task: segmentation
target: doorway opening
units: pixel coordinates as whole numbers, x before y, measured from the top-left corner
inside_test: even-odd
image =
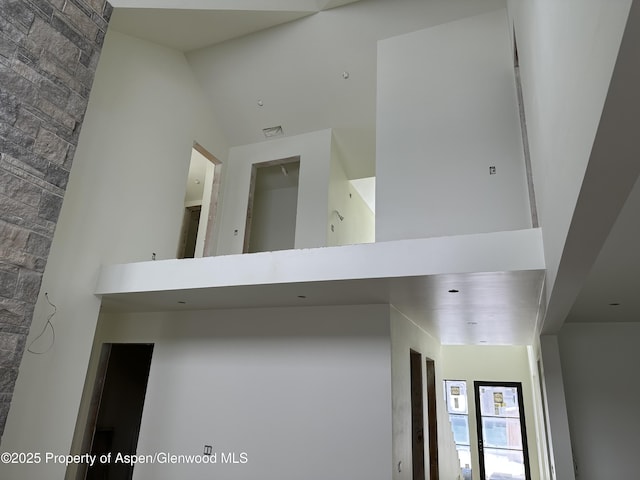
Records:
[[[481,480],[493,480],[505,478],[517,480],[531,480],[523,404],[522,385],[518,382],[490,382],[474,381],[478,436],[480,475]]]
[[[425,480],[424,443],[424,420],[422,374],[422,357],[420,353],[410,350],[411,408],[412,455],[413,480]]]
[[[140,426],[154,344],[104,344],[102,348],[99,368],[94,387],[90,413],[82,451],[97,455],[110,454],[113,459],[118,452],[124,455],[132,455],[136,453]],[[126,463],[112,462],[108,463],[97,462],[92,466],[83,465],[76,476],[78,480],[126,479],[132,478],[133,466]]]
[[[437,429],[436,390],[435,363],[432,359],[426,358],[426,376],[427,398],[427,412],[428,434],[429,458],[429,480],[439,480],[438,446]]]
[[[215,223],[221,174],[221,162],[213,155],[196,142],[193,143],[184,201],[184,212],[179,244],[176,258],[192,258],[212,255],[215,249],[213,243]]]
[[[291,249],[295,248],[295,240],[300,162],[299,156],[253,164],[251,174],[243,250],[243,253],[251,253]]]
[[[183,222],[183,229],[181,235],[182,240],[181,245],[181,254],[178,258],[194,258],[195,254],[202,207],[201,205],[191,206],[185,207],[185,210]]]

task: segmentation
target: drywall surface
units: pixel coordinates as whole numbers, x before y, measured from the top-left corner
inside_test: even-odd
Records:
[[[332,141],[329,192],[327,245],[332,246],[365,243],[375,242],[375,216],[360,194],[349,181],[344,168],[344,164],[334,138]]]
[[[105,342],[155,343],[137,453],[172,452],[179,454],[202,454],[204,445],[212,445],[220,463],[214,465],[140,465],[135,468],[136,479],[215,478],[244,479],[323,480],[329,478],[361,478],[383,480],[389,479],[391,466],[391,384],[388,306],[347,306],[335,307],[284,308],[102,316],[95,346]],[[221,464],[221,453],[247,453],[247,464]]]
[[[539,339],[533,345],[526,346],[529,360],[529,368],[531,379],[533,406],[533,418],[536,426],[535,435],[535,445],[538,455],[538,466],[541,479],[552,479],[552,458],[551,449],[547,433],[549,429],[545,403],[544,376],[544,368],[540,355],[540,344]]]
[[[297,209],[295,248],[303,248],[325,246],[330,167],[331,129],[306,134],[276,139],[259,143],[230,148],[228,162],[225,166],[226,171],[225,184],[225,198],[220,219],[221,224],[216,255],[225,255],[242,252],[243,248],[251,175],[251,169],[253,164],[300,156],[300,168],[298,188],[298,205]]]
[[[571,480],[575,479],[572,448],[568,420],[562,369],[558,341],[558,337],[554,335],[541,335],[540,340],[540,355],[542,362],[544,376],[543,380],[548,424],[548,439],[549,444],[553,479],[567,479]]]
[[[351,185],[358,191],[365,202],[371,211],[375,213],[375,177],[364,177],[362,178],[354,179],[350,180]]]
[[[154,0],[152,8],[180,9],[197,9],[206,10],[210,9],[233,10],[257,10],[276,11],[281,10],[306,11],[313,12],[318,10],[318,6],[316,0],[272,0],[268,1],[262,0]],[[149,0],[114,0],[112,3],[114,7],[127,8],[149,8]]]
[[[374,175],[376,95],[376,41],[505,6],[505,0],[456,0],[440,1],[404,0],[367,0],[324,11],[282,25],[190,52],[187,56],[198,78],[210,97],[214,111],[225,120],[224,128],[231,145],[246,145],[263,140],[261,129],[281,124],[288,135],[296,135],[329,127],[339,129],[342,146],[348,163],[344,164],[350,179]],[[264,108],[256,107],[257,98],[264,99]],[[350,74],[348,81],[342,78],[344,70]],[[273,2],[263,0],[260,7]],[[318,0],[315,4],[328,4]]]
[[[100,272],[95,293],[102,294],[166,291],[245,285],[281,284],[355,279],[404,277],[475,272],[501,272],[544,269],[544,259],[542,254],[541,235],[538,229],[462,236],[407,240],[345,246],[337,248],[319,248],[209,257],[193,260],[172,260],[140,262],[105,266]]]
[[[476,426],[476,418],[474,388],[473,381],[492,381],[521,382],[522,386],[529,457],[532,479],[540,479],[536,440],[536,425],[534,415],[533,396],[527,346],[442,346],[442,374],[444,379],[463,380],[467,381],[469,422],[471,446],[472,468],[475,478],[479,473],[478,452],[478,436]]]
[[[518,46],[520,69],[531,156],[532,169],[540,224],[543,230],[547,269],[547,296],[551,296],[563,250],[593,144],[631,4],[631,0],[568,0],[564,1],[544,0],[527,1],[510,0],[509,12],[512,17]]]
[[[523,229],[531,226],[523,152],[506,10],[500,10],[392,38],[378,42],[377,145],[376,172],[376,241]],[[490,167],[496,167],[496,174],[490,176]]]
[[[74,163],[41,289],[58,308],[52,322],[55,329],[55,344],[46,355],[26,355],[22,362],[14,399],[3,440],[3,448],[11,451],[69,453],[100,303],[93,293],[100,264],[150,259],[153,252],[160,258],[175,258],[181,223],[186,181],[192,142],[196,140],[225,159],[224,139],[217,134],[215,122],[204,110],[200,91],[181,53],[131,38],[110,30],[105,41],[76,154]],[[32,465],[0,465],[0,477],[16,479],[30,478],[61,478],[64,467],[44,464]],[[35,311],[30,339],[34,339],[53,310],[41,295]],[[47,335],[35,348],[46,348],[50,339]]]
[[[207,167],[211,162],[195,148],[191,150],[185,197],[185,207],[197,205],[202,205],[205,186],[205,179]]]
[[[436,371],[436,388],[439,393],[436,399],[437,410],[439,477],[445,479],[458,479],[461,472],[450,423],[447,415],[441,388],[443,363],[440,344],[437,340],[391,306],[391,355],[393,426],[393,480],[412,480],[412,448],[411,401],[410,350],[422,354],[423,378],[423,391],[426,399],[426,376],[425,367],[426,359],[434,360]],[[429,462],[427,418],[427,401],[424,405],[425,433],[425,462],[427,473]]]
[[[295,240],[298,191],[297,185],[278,188],[260,188],[258,179],[254,195],[253,210],[251,227],[250,248],[249,252],[258,252],[293,249]],[[259,168],[257,176],[261,174]]]
[[[640,352],[637,345],[640,340],[640,323],[610,323],[588,324],[572,323],[564,325],[558,337],[569,425],[577,478],[581,480],[593,480],[605,478],[633,478],[638,476],[637,451],[638,433],[640,429],[640,416],[637,399],[640,395],[640,388],[637,382],[637,367],[640,363]]]

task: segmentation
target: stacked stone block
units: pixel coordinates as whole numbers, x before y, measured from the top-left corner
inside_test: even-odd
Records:
[[[0,0],[0,436],[4,428],[37,297],[68,179],[99,56],[112,10],[111,5],[104,0]]]

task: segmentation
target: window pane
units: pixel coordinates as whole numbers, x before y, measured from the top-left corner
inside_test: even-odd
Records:
[[[471,471],[471,458],[467,403],[467,386],[465,381],[448,380],[444,380],[445,398],[450,420],[451,427],[458,455],[463,476],[463,480],[472,480]]]
[[[450,420],[452,428],[454,438],[454,442],[457,444],[470,445],[469,435],[468,418],[466,415],[450,415]]]
[[[464,480],[472,480],[471,469],[471,455],[470,446],[456,445],[457,450],[461,468]]]
[[[445,380],[445,390],[448,412],[452,414],[467,414],[467,400],[466,381],[459,381]]]
[[[497,450],[484,448],[485,471],[487,480],[525,480],[525,472],[524,461],[522,452],[517,451]]]
[[[519,410],[517,392],[517,388],[499,387],[492,387],[484,386],[480,388],[480,403],[482,416],[494,416],[519,418]]]
[[[519,418],[488,418],[482,418],[483,440],[485,447],[489,447],[504,448],[522,450],[522,438]]]

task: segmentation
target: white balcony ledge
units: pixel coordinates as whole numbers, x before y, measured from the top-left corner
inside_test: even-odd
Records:
[[[285,306],[369,304],[390,303],[444,343],[528,344],[534,333],[545,268],[540,229],[516,231],[384,242],[379,243],[176,260],[155,261],[105,266],[100,273],[95,293],[102,296],[104,309],[110,312],[245,308]],[[472,329],[469,325],[481,325],[482,329]],[[448,293],[455,288],[459,293]]]

